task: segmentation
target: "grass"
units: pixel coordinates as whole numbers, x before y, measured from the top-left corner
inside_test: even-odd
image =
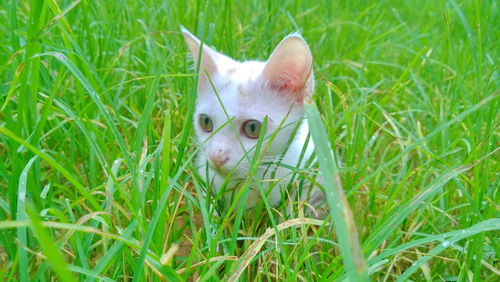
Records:
[[[498,73],[499,17],[497,0],[383,1],[159,1],[9,1],[0,5],[0,143],[0,249],[0,279],[5,280],[201,280],[348,280],[367,279],[378,280],[496,281],[500,273],[499,218],[499,84]],[[197,147],[192,137],[192,112],[194,107],[196,78],[186,58],[188,51],[178,29],[181,24],[222,52],[238,59],[265,59],[283,36],[300,29],[311,47],[315,60],[316,89],[314,99],[306,107],[318,155],[326,158],[305,171],[294,170],[290,190],[315,182],[312,175],[323,174],[332,216],[325,220],[303,219],[296,204],[285,218],[288,202],[274,209],[265,201],[249,213],[236,203],[223,209],[218,201],[222,195],[205,196],[209,188],[193,167]],[[252,184],[264,192],[257,176],[252,175],[236,196],[245,199]],[[256,150],[267,150],[261,143]],[[342,160],[337,168],[335,158]]]

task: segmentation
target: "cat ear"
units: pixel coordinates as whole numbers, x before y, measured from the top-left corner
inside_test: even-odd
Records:
[[[298,34],[292,34],[283,39],[275,49],[266,63],[263,72],[264,78],[271,89],[277,91],[281,94],[294,96],[299,102],[303,101],[305,95],[311,95],[314,82],[312,74],[312,55],[308,45],[302,37]]]
[[[208,46],[204,44],[200,53],[199,49],[201,45],[201,41],[197,38],[181,25],[180,29],[191,52],[192,57],[195,64],[197,64],[198,60],[198,56],[201,55],[198,83],[199,87],[205,86],[209,86],[210,84],[207,77],[207,72],[211,79],[217,74],[218,70],[218,62],[227,61],[228,57],[224,56],[224,55],[217,52]]]

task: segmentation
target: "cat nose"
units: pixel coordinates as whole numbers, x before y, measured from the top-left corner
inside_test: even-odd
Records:
[[[221,153],[217,154],[210,154],[209,157],[212,164],[218,168],[219,168],[225,164],[229,159],[225,154]]]

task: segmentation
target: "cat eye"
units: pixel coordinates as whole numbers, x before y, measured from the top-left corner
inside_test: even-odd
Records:
[[[200,114],[199,117],[199,124],[203,131],[208,132],[212,132],[213,130],[213,123],[211,119],[211,118],[204,114]]]
[[[253,139],[257,139],[259,136],[261,128],[261,122],[260,122],[256,120],[247,120],[243,125],[242,129],[244,134],[249,138]]]

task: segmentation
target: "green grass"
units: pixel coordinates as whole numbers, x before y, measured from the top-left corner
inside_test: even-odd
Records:
[[[365,279],[368,274],[372,280],[497,281],[500,272],[499,217],[499,84],[498,71],[500,19],[497,0],[379,1],[147,1],[4,1],[0,6],[0,184],[0,280],[174,280],[197,279],[214,281],[239,278],[243,281]],[[306,106],[311,126],[311,137],[323,159],[306,170],[294,170],[290,190],[315,182],[314,175],[321,172],[332,213],[325,221],[302,219],[296,204],[284,218],[291,200],[274,209],[265,201],[248,213],[236,201],[229,207],[221,208],[220,196],[206,197],[207,185],[193,167],[196,152],[191,119],[196,93],[196,78],[187,59],[188,50],[178,29],[181,24],[211,45],[236,59],[266,59],[277,43],[289,33],[300,29],[311,47],[315,61],[316,90],[313,101]],[[236,196],[245,199],[251,184],[265,194],[256,175],[252,174]],[[261,142],[255,150],[266,152]]]

